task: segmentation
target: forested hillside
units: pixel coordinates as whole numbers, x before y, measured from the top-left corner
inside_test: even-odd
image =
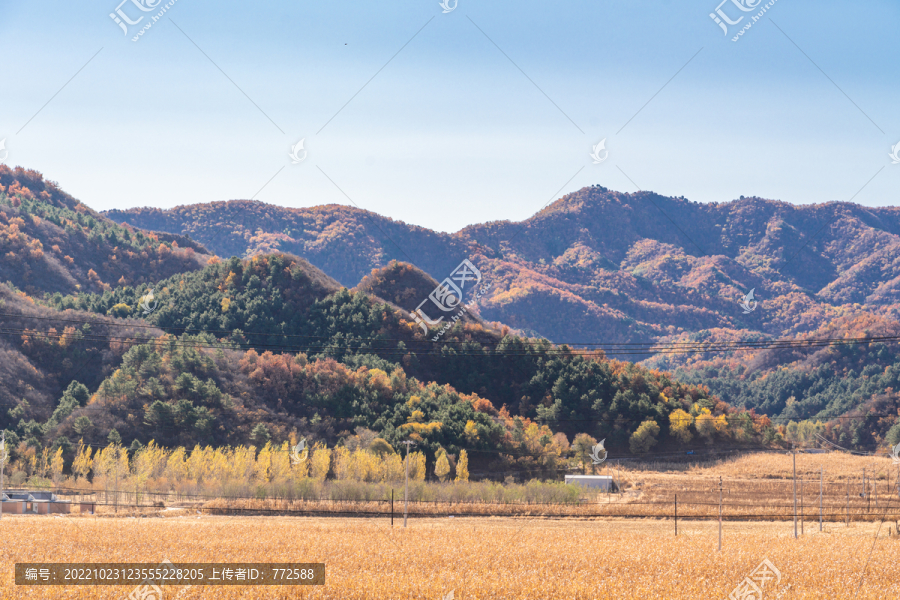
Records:
[[[729,413],[728,406],[709,395],[702,386],[685,387],[666,375],[627,363],[584,357],[566,347],[555,347],[544,340],[527,340],[506,334],[476,320],[460,321],[437,343],[431,341],[406,313],[363,292],[336,288],[322,273],[304,261],[284,255],[268,255],[241,261],[235,258],[212,264],[197,272],[180,275],[157,284],[155,295],[160,307],[145,317],[146,321],[169,332],[209,332],[239,348],[250,348],[258,352],[287,350],[306,353],[313,360],[333,359],[355,368],[401,371],[420,380],[449,385],[463,394],[475,394],[519,416],[548,423],[571,436],[582,432],[604,436],[624,446],[643,420],[668,421],[669,412],[681,408],[701,415],[704,408],[715,416]],[[127,287],[108,292],[47,299],[55,309],[74,309],[125,316],[139,310],[143,289]],[[384,272],[370,273],[370,282],[390,280],[406,267],[391,264]]]
[[[538,325],[606,341],[707,339],[764,340],[778,335],[857,336],[894,335],[893,304],[829,304],[774,269],[775,259],[756,263],[732,241],[720,244],[717,256],[691,255],[667,232],[657,240],[639,237],[662,223],[634,215],[613,230],[610,224],[652,197],[590,188],[564,198],[523,224],[492,223],[447,236],[378,217],[390,238],[370,235],[372,215],[338,206],[307,210],[305,258],[280,251],[261,253],[245,247],[246,258],[211,256],[171,225],[171,211],[144,225],[169,232],[157,233],[113,223],[69,197],[35,173],[10,170],[1,198],[7,217],[35,248],[53,242],[74,252],[71,268],[21,281],[9,270],[9,283],[0,287],[4,328],[1,425],[22,448],[51,445],[70,449],[74,441],[182,444],[237,444],[305,438],[335,444],[369,430],[393,444],[412,436],[432,458],[440,450],[471,449],[473,463],[487,469],[519,463],[532,473],[552,468],[552,461],[605,439],[607,449],[620,455],[721,445],[777,444],[798,431],[789,419],[832,419],[827,425],[800,424],[838,442],[864,447],[899,434],[894,394],[897,356],[889,343],[810,349],[660,354],[642,366],[551,341],[515,335],[502,321],[525,329]],[[485,296],[452,318],[427,327],[410,313],[468,256]],[[744,317],[726,291],[739,290],[758,279],[760,306]],[[670,198],[666,210],[687,210],[695,221],[712,209]],[[397,261],[388,249],[415,242],[417,264]],[[343,269],[340,277],[359,275],[352,288],[315,264],[324,258]],[[252,226],[259,210],[288,211],[249,202],[244,225]],[[197,223],[230,225],[212,206]],[[884,301],[889,284],[866,283],[872,295]],[[766,288],[782,295],[766,299]]]
[[[410,266],[369,273],[395,260],[411,263],[439,282],[464,258],[470,258],[492,287],[479,304],[479,317],[570,345],[698,342],[760,343],[780,339],[867,337],[870,331],[894,330],[899,312],[900,208],[872,208],[839,201],[799,206],[780,201],[745,197],[730,202],[701,204],[647,192],[624,194],[595,185],[564,196],[522,223],[504,221],[473,225],[453,234],[433,232],[356,209],[333,205],[298,210],[241,201],[179,207],[170,210],[134,209],[109,213],[115,220],[177,233],[189,233],[213,248],[248,256],[278,248],[303,256],[347,286],[358,285],[410,311],[428,286],[392,285],[413,273]],[[765,413],[786,425],[790,420],[821,419],[835,429],[835,437],[856,446],[882,444],[897,418],[895,409],[874,413],[865,407],[899,402],[893,372],[898,369],[895,340],[831,348],[655,355],[622,354],[656,368],[676,369],[683,380],[708,385],[721,399]],[[874,414],[863,423],[849,418],[862,411]],[[752,290],[749,312],[740,307],[743,297]],[[900,443],[900,427],[888,438]]]
[[[747,445],[777,441],[780,436],[765,417],[733,409],[699,385],[684,385],[667,374],[597,355],[585,357],[570,348],[509,335],[508,329],[483,322],[474,311],[433,340],[437,327],[424,331],[408,311],[417,298],[433,289],[435,281],[413,266],[396,263],[368,274],[357,290],[348,290],[303,259],[279,253],[242,260],[210,258],[204,268],[182,272],[156,282],[103,287],[101,291],[64,294],[48,286],[37,297],[3,285],[4,351],[9,359],[3,377],[7,407],[0,419],[20,458],[32,448],[59,447],[70,453],[77,438],[96,445],[112,440],[138,446],[153,440],[167,445],[197,443],[232,444],[304,438],[335,444],[362,431],[373,431],[395,446],[403,439],[414,438],[432,460],[438,451],[471,450],[473,464],[486,469],[516,466],[526,473],[552,475],[556,460],[578,449],[582,454],[599,439],[606,439],[609,450],[624,454],[723,442]],[[17,189],[9,204],[27,201]]]
[[[900,388],[900,324],[895,320],[864,313],[855,316],[839,318],[816,330],[792,339],[794,345],[777,348],[744,349],[731,352],[685,354],[668,353],[659,355],[645,363],[659,368],[672,370],[681,381],[707,384],[712,392],[734,404],[768,415],[780,423],[814,421],[823,423],[821,434],[844,447],[867,448],[900,443],[900,397],[897,392]],[[684,336],[679,341],[728,342],[731,332],[709,331],[702,335]],[[861,344],[853,340],[872,338],[873,342]],[[826,346],[816,340],[835,340]]]
[[[31,294],[46,292],[98,291],[118,286],[153,281],[202,266],[208,257],[205,248],[179,235],[136,231],[132,227],[120,225],[97,213],[59,189],[54,183],[44,180],[39,172],[18,168],[12,169],[0,163],[0,281],[8,281]]]
[[[454,234],[432,232],[357,209],[333,205],[298,210],[239,200],[167,209],[134,209],[107,213],[115,221],[192,236],[222,255],[248,256],[277,249],[302,256],[349,288],[392,259],[413,263],[440,282],[463,258],[471,259],[494,285],[482,308],[482,317],[536,332],[558,342],[649,341],[657,337],[714,328],[758,331],[777,336],[807,332],[863,307],[896,318],[900,273],[895,258],[900,250],[900,208],[870,208],[838,201],[804,207],[756,197],[706,205],[646,192],[624,194],[594,186],[568,194],[522,223],[496,222],[470,226]],[[739,307],[740,298],[753,288],[760,307],[747,315]]]

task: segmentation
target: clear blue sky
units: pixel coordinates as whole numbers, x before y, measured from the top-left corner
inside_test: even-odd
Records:
[[[457,9],[444,14],[437,0],[377,2],[252,2],[180,0],[135,43],[130,39],[149,16],[126,36],[109,16],[119,1],[49,2],[0,4],[3,93],[0,97],[0,139],[6,138],[7,163],[37,169],[93,208],[160,206],[254,197],[279,205],[351,204],[338,187],[360,207],[436,230],[453,231],[473,222],[527,218],[554,197],[594,183],[627,192],[639,187],[704,203],[754,195],[801,204],[850,199],[875,175],[854,201],[869,206],[900,205],[900,165],[891,165],[890,147],[900,142],[900,3],[779,0],[735,43],[709,17],[718,1],[605,1],[569,3],[458,0]],[[293,165],[287,152],[302,137],[309,156]],[[595,165],[588,153],[604,137],[609,157]],[[731,19],[746,15],[732,33],[751,19],[728,0],[721,8]],[[133,20],[143,13],[129,0],[121,8]]]

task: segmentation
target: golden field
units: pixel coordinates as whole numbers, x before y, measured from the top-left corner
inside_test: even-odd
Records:
[[[560,503],[410,502],[410,513],[425,516],[467,515],[472,516],[573,516],[589,518],[652,517],[673,518],[677,496],[679,518],[718,518],[720,476],[722,485],[722,512],[724,520],[789,521],[793,519],[793,457],[788,453],[758,452],[706,463],[609,463],[596,472],[614,476],[621,487],[621,494],[583,492],[583,502]],[[838,524],[883,521],[895,531],[900,530],[900,498],[898,494],[898,467],[887,457],[858,456],[836,453],[797,454],[797,511],[803,528],[818,527],[820,500],[823,521]],[[192,507],[202,507],[205,514],[238,514],[256,511],[260,514],[321,513],[343,513],[361,517],[363,513],[388,515],[391,507],[387,501],[345,502],[277,499],[217,498],[190,503]],[[398,501],[394,511],[402,510]],[[458,484],[443,484],[448,489]],[[402,486],[396,496],[402,498]],[[442,484],[428,483],[437,488]]]
[[[442,599],[452,590],[454,600],[515,598],[554,599],[625,599],[629,598],[724,599],[766,557],[781,571],[782,580],[767,584],[765,598],[894,598],[900,591],[900,576],[896,575],[900,541],[877,523],[827,524],[825,533],[811,532],[794,541],[789,523],[725,523],[722,553],[717,551],[717,523],[708,521],[680,522],[677,539],[670,520],[562,520],[479,518],[413,519],[405,531],[399,520],[392,531],[386,519],[185,516],[146,518],[4,516],[0,525],[0,593],[3,598],[126,598],[132,587],[15,587],[12,565],[17,562],[162,562],[325,562],[326,585],[318,587],[165,587],[165,600],[207,598]]]
[[[630,462],[604,469],[603,474],[609,474],[613,468],[623,488],[618,507],[609,511],[627,511],[629,515],[671,516],[676,494],[679,516],[714,517],[718,515],[720,477],[724,518],[757,518],[761,520],[789,520],[793,518],[794,462],[790,452],[758,452],[742,454],[729,459],[699,463]],[[797,453],[796,460],[798,512],[809,527],[810,520],[818,527],[820,490],[823,520],[837,523],[867,520],[876,522],[885,519],[896,529],[900,518],[899,466],[886,456],[861,456],[838,452],[818,454]]]
[[[803,536],[792,539],[792,456],[780,453],[756,453],[707,463],[608,463],[599,473],[614,473],[624,489],[618,494],[598,494],[586,503],[563,504],[411,502],[409,528],[402,529],[402,502],[395,503],[395,526],[391,529],[387,502],[342,502],[289,499],[212,498],[161,495],[168,507],[152,506],[148,497],[133,507],[123,493],[116,516],[113,505],[98,506],[98,516],[3,516],[0,527],[0,598],[126,598],[135,587],[15,587],[13,565],[17,562],[320,562],[326,563],[326,585],[318,587],[205,587],[165,586],[164,600],[209,598],[425,599],[442,600],[453,590],[453,600],[517,598],[552,599],[725,599],[767,557],[781,572],[782,580],[768,583],[763,598],[884,599],[900,594],[897,469],[890,459],[838,454],[797,454],[797,473],[803,480]],[[371,518],[284,515],[300,511],[382,513]],[[717,552],[718,477],[723,481],[723,551]],[[818,532],[819,468],[825,467],[823,494],[824,532]],[[672,517],[676,493],[679,517],[677,538]],[[256,511],[257,515],[230,516],[226,512]],[[867,470],[867,486],[862,483],[862,469]],[[479,516],[473,513],[518,516]]]

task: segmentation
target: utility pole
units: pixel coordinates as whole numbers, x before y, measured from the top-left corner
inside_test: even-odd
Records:
[[[823,491],[824,471],[824,467],[820,467],[820,503],[820,532],[824,531],[823,530]]]
[[[873,475],[872,481],[873,487],[873,494],[876,506],[876,511],[877,511],[879,504],[878,505],[877,484],[877,473],[876,471]]]
[[[118,501],[118,478],[119,462],[120,458],[119,455],[119,451],[117,448],[116,455],[116,469],[115,474],[116,472],[115,487],[115,512],[117,515]]]
[[[797,539],[797,493],[796,470],[796,448],[792,446],[793,464],[793,510],[794,532],[794,538]]]
[[[847,482],[847,496],[846,503],[847,501],[846,510],[846,526],[849,527],[850,520],[849,501],[850,483],[848,477]]]
[[[406,475],[405,494],[404,517],[404,528],[408,527],[407,526],[408,506],[408,487],[409,465],[409,450],[411,446],[415,445],[415,443],[408,440],[401,443],[406,444]]]
[[[866,510],[867,516],[870,511],[871,505],[871,496],[868,490],[868,479],[865,474],[865,468],[864,470],[864,491],[865,497],[867,501],[867,506]]]
[[[720,475],[719,488],[719,521],[718,544],[718,550],[721,551],[722,547],[722,478]]]
[[[675,532],[675,533],[676,538],[678,533],[677,524],[677,494],[675,494],[674,512]]]
[[[804,510],[803,502],[804,498],[803,491],[803,480],[801,475],[800,484],[800,534],[804,535]]]

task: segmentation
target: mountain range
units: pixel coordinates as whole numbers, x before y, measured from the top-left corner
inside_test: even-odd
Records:
[[[215,253],[248,257],[278,250],[302,256],[346,286],[352,286],[393,261],[411,262],[440,282],[464,257],[472,261],[492,287],[479,304],[479,314],[485,321],[507,325],[520,334],[545,337],[555,343],[620,345],[606,353],[676,372],[680,378],[704,385],[734,405],[755,409],[783,421],[809,419],[829,420],[843,438],[876,443],[896,420],[896,409],[878,417],[867,435],[846,433],[846,413],[898,388],[890,374],[870,382],[872,370],[894,368],[897,357],[893,342],[870,344],[839,360],[825,350],[741,348],[726,352],[636,351],[621,344],[761,344],[768,341],[869,337],[875,332],[895,332],[900,302],[900,208],[871,208],[843,201],[802,206],[754,197],[704,204],[648,192],[623,193],[593,185],[565,195],[523,222],[502,221],[471,225],[455,233],[436,232],[359,209],[339,205],[287,208],[240,200],[175,207],[171,209],[141,208],[105,213],[116,222],[197,239]],[[391,298],[401,308],[413,311],[425,292],[419,290],[408,298]]]
[[[643,342],[711,329],[757,332],[778,337],[810,332],[835,318],[862,310],[895,318],[900,295],[900,208],[871,208],[839,201],[805,206],[758,198],[743,198],[725,203],[702,204],[646,192],[627,194],[592,186],[565,195],[522,223],[503,221],[472,225],[452,234],[436,232],[362,210],[339,205],[287,208],[240,200],[183,206],[170,209],[140,208],[105,213],[111,220],[150,230],[191,237],[221,256],[249,257],[279,250],[303,257],[347,287],[354,286],[373,269],[384,267],[392,260],[412,263],[440,281],[464,258],[470,259],[493,285],[480,307],[482,317],[563,343]],[[752,290],[759,307],[748,314],[740,308],[742,298]]]
[[[0,282],[0,304],[4,325],[0,425],[25,444],[60,443],[81,436],[99,443],[114,431],[126,441],[237,443],[302,436],[334,443],[360,427],[372,429],[394,445],[412,434],[429,453],[466,448],[484,453],[481,464],[523,462],[528,470],[549,468],[542,458],[551,447],[559,454],[572,439],[602,439],[633,452],[717,442],[769,444],[821,435],[833,443],[862,448],[900,438],[900,359],[892,339],[900,339],[895,295],[900,224],[896,207],[873,209],[846,203],[799,206],[754,197],[707,205],[645,192],[622,194],[595,185],[564,196],[523,222],[490,222],[451,233],[435,232],[355,208],[335,205],[293,209],[240,200],[159,209],[143,208],[97,213],[36,171],[0,166]],[[479,283],[480,298],[458,289],[468,304],[452,318],[434,307],[447,299],[461,268]],[[422,315],[447,317],[428,327]],[[684,343],[702,344],[690,352],[678,348]]]

